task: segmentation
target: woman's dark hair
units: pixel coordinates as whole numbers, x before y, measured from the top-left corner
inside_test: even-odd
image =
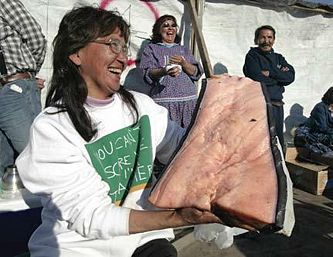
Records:
[[[323,102],[328,105],[333,104],[333,87],[330,87],[323,96],[322,98],[322,102]]]
[[[271,30],[273,34],[274,40],[275,38],[276,32],[274,28],[272,26],[268,25],[264,25],[262,26],[257,28],[255,32],[254,42],[256,45],[261,31],[262,30]]]
[[[178,27],[176,18],[174,16],[170,15],[163,15],[157,19],[153,26],[151,40],[154,43],[158,43],[162,42],[162,37],[160,31],[160,29],[163,23],[167,20],[172,20],[177,26]],[[181,37],[177,34],[176,33],[175,42],[176,43],[180,43],[181,39]]]
[[[73,9],[64,16],[60,24],[58,32],[53,42],[53,72],[49,89],[46,98],[46,107],[53,106],[58,108],[58,112],[67,112],[77,131],[86,141],[90,141],[97,131],[88,113],[83,106],[86,100],[88,93],[87,86],[77,67],[69,58],[70,55],[77,52],[84,47],[90,42],[100,37],[106,36],[112,33],[117,29],[119,29],[127,44],[130,31],[129,26],[126,22],[117,12],[109,11],[93,7],[85,6]],[[138,115],[135,99],[131,93],[120,87],[118,92],[125,103],[131,108],[134,119],[137,121]]]

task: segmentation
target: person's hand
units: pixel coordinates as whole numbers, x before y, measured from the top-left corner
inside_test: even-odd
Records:
[[[262,73],[264,76],[269,77],[269,71],[267,70],[263,70]]]
[[[282,67],[281,70],[282,71],[286,72],[290,70],[289,69],[288,67]]]
[[[45,79],[37,78],[36,76],[36,80],[37,86],[39,89],[43,89],[45,87],[44,83],[45,85]]]
[[[222,223],[222,221],[216,216],[212,213],[207,211],[202,211],[198,209],[194,208],[180,208],[182,209],[178,209],[177,212],[185,221],[192,225],[197,224],[216,223]]]
[[[172,76],[172,77],[176,77],[179,76],[182,70],[181,67],[177,66],[171,68],[167,70],[166,69],[166,74]]]
[[[169,63],[172,64],[177,64],[182,66],[183,67],[185,66],[187,62],[185,58],[183,56],[179,55],[175,55],[171,57],[170,56]]]
[[[181,68],[187,75],[192,76],[196,76],[196,75],[198,71],[197,66],[187,61],[183,56],[179,55],[175,55],[171,57],[170,56],[169,63],[172,64],[176,64],[180,65]]]

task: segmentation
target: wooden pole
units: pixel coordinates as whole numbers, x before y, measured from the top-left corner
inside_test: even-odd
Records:
[[[198,48],[206,77],[206,78],[210,78],[213,74],[213,72],[208,53],[207,49],[202,32],[200,28],[199,23],[197,17],[197,12],[195,6],[195,0],[188,0],[189,8],[190,15],[193,28],[194,28],[195,36]]]
[[[198,27],[201,29],[202,29],[202,21],[204,5],[204,0],[195,0],[195,7],[197,14]],[[192,29],[191,32],[191,46],[192,52],[196,60],[200,60],[200,54],[198,50],[198,47],[196,43],[196,37],[194,29]]]

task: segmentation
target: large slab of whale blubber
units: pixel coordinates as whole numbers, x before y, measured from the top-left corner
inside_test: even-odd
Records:
[[[290,180],[288,176],[274,130],[270,116],[270,109],[265,97],[265,93],[261,84],[246,78],[226,75],[209,80],[202,90],[198,102],[196,115],[184,141],[161,178],[153,189],[149,199],[155,206],[162,208],[172,208],[195,207],[202,210],[208,210],[220,217],[226,225],[258,230],[272,229],[277,230],[284,228],[286,218],[293,219],[292,203],[286,204],[291,192]],[[287,233],[291,234],[292,226]],[[288,223],[293,224],[292,220]]]

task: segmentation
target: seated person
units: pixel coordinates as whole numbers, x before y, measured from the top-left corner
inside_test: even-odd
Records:
[[[333,166],[333,119],[332,115],[333,107],[333,87],[330,87],[323,96],[321,102],[317,103],[311,112],[310,117],[306,121],[306,122],[296,129],[294,143],[297,149],[299,158],[307,160],[315,163],[324,164],[328,165]]]

